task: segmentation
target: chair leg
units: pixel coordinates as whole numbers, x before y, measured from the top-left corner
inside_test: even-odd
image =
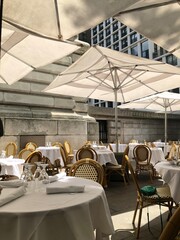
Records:
[[[142,214],[142,208],[143,210],[142,205],[139,210],[139,216],[137,230],[136,235],[136,239],[140,238],[139,237],[140,231],[141,222]]]
[[[132,220],[133,225],[134,225],[136,217],[137,211],[139,206],[139,202],[137,200],[135,211],[134,210],[133,222]]]

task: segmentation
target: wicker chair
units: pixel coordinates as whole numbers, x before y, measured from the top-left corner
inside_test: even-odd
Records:
[[[27,144],[26,142],[25,148],[29,150],[29,149],[33,151],[35,151],[37,147],[37,144],[33,142],[28,142]]]
[[[136,162],[136,167],[135,171],[136,175],[141,173],[141,172],[145,171],[149,172],[150,177],[151,181],[155,174],[155,171],[152,164],[150,162],[152,154],[151,149],[146,145],[138,145],[134,147],[133,152],[134,158]]]
[[[172,214],[173,205],[174,203],[176,204],[171,196],[169,187],[168,186],[160,187],[156,188],[156,192],[158,193],[151,196],[147,196],[143,195],[139,186],[137,179],[130,161],[127,155],[126,154],[125,158],[127,162],[129,170],[136,187],[137,193],[136,208],[134,212],[133,220],[132,222],[135,227],[135,221],[138,209],[139,209],[139,216],[136,235],[137,240],[139,238],[141,223],[142,212],[143,208],[154,205],[160,205],[168,207],[169,211],[169,216],[173,215]]]
[[[24,148],[24,149],[21,150],[18,155],[18,158],[23,159],[27,159],[27,158],[33,151],[34,150]]]
[[[92,148],[89,146],[85,145],[79,149],[76,153],[76,161],[80,160],[81,159],[88,158],[93,159],[97,161],[98,157],[97,152]]]
[[[74,157],[74,154],[73,154],[71,146],[69,142],[67,141],[65,141],[63,145],[64,146],[64,150],[66,155],[67,162],[70,163],[71,163]]]
[[[17,147],[16,143],[12,142],[11,142],[7,144],[5,148],[6,154],[7,157],[12,155],[13,157],[16,156],[17,152]]]
[[[31,170],[32,170],[33,175],[37,167],[35,163],[36,162],[42,162],[42,153],[39,151],[34,151],[26,158],[25,162],[27,163],[30,163],[34,165]]]
[[[103,184],[104,176],[104,170],[102,166],[97,162],[92,159],[86,158],[84,159],[82,159],[73,164],[74,165],[70,168],[69,173],[70,176],[74,176],[83,178],[90,179],[99,183],[102,185]]]
[[[68,163],[66,156],[65,151],[63,146],[60,146],[60,151],[64,164],[65,171],[68,176],[69,174],[69,170],[73,165],[73,163]]]
[[[110,163],[106,164],[105,169],[106,176],[107,182],[108,182],[111,175],[111,174],[116,173],[120,174],[123,177],[124,183],[126,186],[128,182],[128,177],[126,164],[125,155],[128,155],[129,149],[129,145],[128,145],[125,150],[123,154],[122,160],[122,164],[115,165]]]

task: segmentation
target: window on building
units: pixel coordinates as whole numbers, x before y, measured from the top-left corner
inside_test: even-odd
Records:
[[[128,44],[127,37],[121,40],[121,45],[122,49],[128,46]]]
[[[149,48],[148,41],[145,41],[141,43],[141,56],[145,58],[149,58]]]
[[[108,29],[107,27],[105,31],[106,35],[106,36],[110,35],[111,31],[109,26]]]
[[[104,38],[104,33],[102,31],[99,35],[99,41],[103,40]]]
[[[171,55],[166,56],[166,62],[169,64],[176,66],[177,64],[177,59],[174,55],[170,54]]]
[[[119,38],[118,32],[117,32],[113,34],[113,42],[117,41]]]
[[[103,22],[99,24],[99,30],[100,32],[103,28]]]
[[[93,44],[97,44],[97,37],[94,37],[93,40]]]
[[[121,37],[128,35],[127,34],[127,27],[126,26],[122,28],[121,31]]]
[[[103,143],[107,143],[108,139],[107,138],[107,121],[105,120],[97,120],[97,121],[99,124],[99,141],[102,141]]]
[[[108,101],[108,106],[109,108],[113,108],[113,102]]]
[[[135,32],[136,33],[132,33],[130,36],[130,42],[131,44],[137,41],[137,33]]]
[[[138,49],[137,45],[131,48],[131,54],[137,56],[138,56]]]
[[[111,37],[108,37],[106,40],[106,46],[112,45],[111,44]]]
[[[110,23],[111,22],[110,19],[106,19],[108,20],[105,20],[105,24],[107,27]]]
[[[113,45],[113,49],[115,50],[119,50],[119,43],[117,43]]]
[[[97,27],[94,27],[93,30],[93,35],[96,35],[97,33]]]
[[[116,31],[118,28],[118,22],[117,21],[113,23],[113,31]]]
[[[180,88],[175,88],[177,89],[173,89],[172,92],[175,93],[180,93]]]

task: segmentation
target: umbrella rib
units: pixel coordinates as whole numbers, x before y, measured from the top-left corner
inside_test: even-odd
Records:
[[[57,0],[54,0],[55,6],[55,10],[57,23],[58,31],[58,38],[61,39],[62,39],[61,30],[60,23],[59,18],[60,20],[59,15]]]

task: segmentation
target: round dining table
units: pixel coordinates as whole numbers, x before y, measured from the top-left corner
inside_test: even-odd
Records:
[[[47,185],[45,184],[38,190],[28,192],[24,195],[0,207],[0,221],[1,231],[0,233],[1,239],[12,240],[51,240],[49,239],[57,240],[61,239],[68,240],[95,240],[109,239],[109,236],[114,233],[114,229],[105,193],[103,187],[99,184],[91,180],[74,177],[64,177],[55,182],[51,183]],[[59,185],[80,186],[85,186],[84,192],[78,193],[70,193],[64,192],[65,193],[46,194],[46,186],[52,185],[57,189]],[[6,190],[4,188],[2,192]]]
[[[171,194],[173,198],[176,202],[176,203],[180,203],[180,193],[179,189],[180,179],[180,166],[179,166],[175,164],[171,165],[173,164],[169,161],[164,161],[166,162],[161,162],[156,164],[155,167],[156,171],[160,174],[165,183],[167,183],[168,184],[170,188]]]
[[[0,158],[1,169],[1,173],[0,174],[3,175],[5,174],[10,175],[14,175],[19,177],[19,179],[21,175],[23,170],[23,164],[25,161],[24,159],[12,158],[8,157],[10,158]]]

